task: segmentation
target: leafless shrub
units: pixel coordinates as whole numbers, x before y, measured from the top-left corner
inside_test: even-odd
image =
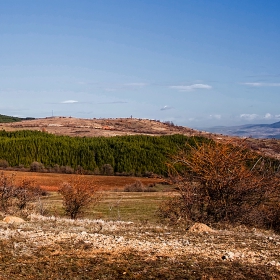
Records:
[[[61,165],[60,170],[61,173],[70,174],[74,174],[75,172],[73,168],[69,166],[62,166]]]
[[[138,180],[133,183],[125,186],[124,188],[124,192],[144,192],[145,188],[144,184],[140,181]]]
[[[255,154],[232,143],[223,144],[211,143],[198,144],[194,147],[188,146],[188,151],[183,151],[173,158],[173,163],[169,165],[170,171],[170,181],[178,187],[180,196],[174,200],[166,202],[161,207],[160,212],[163,217],[170,216],[170,219],[183,219],[189,222],[194,222],[215,223],[219,222],[240,223],[261,227],[275,227],[275,222],[278,218],[279,212],[276,211],[279,207],[280,198],[279,193],[279,178],[273,168],[266,163],[261,157],[257,158]],[[254,162],[253,167],[249,168],[249,162]]]
[[[96,192],[96,187],[81,177],[73,177],[70,182],[64,182],[60,188],[59,191],[63,198],[63,203],[66,214],[70,216],[71,219],[76,219],[78,215],[82,214],[84,209],[91,204],[95,204],[100,200],[101,196],[100,194]]]
[[[26,179],[28,178],[23,178],[20,183],[16,186],[14,188],[14,196],[16,199],[15,204],[19,210],[22,210],[26,208],[28,202],[35,201],[38,197],[44,193],[40,187],[36,185],[34,180]]]
[[[45,168],[43,164],[39,162],[35,161],[31,163],[30,166],[30,171],[35,172],[40,172],[44,171]]]
[[[156,192],[155,185],[156,184],[151,184],[147,186],[146,186],[139,180],[138,180],[133,183],[125,186],[124,188],[124,192]]]
[[[7,160],[0,159],[0,168],[8,168],[9,166],[9,164]]]
[[[8,176],[2,173],[1,172],[0,179],[0,209],[6,213],[13,213],[18,211],[22,211],[26,209],[29,202],[32,202],[42,195],[45,195],[45,193],[40,187],[36,185],[35,181],[23,178],[19,184],[15,184],[15,175]]]
[[[15,175],[13,173],[11,176],[7,176],[2,172],[0,176],[0,205],[1,211],[8,212],[8,210],[12,202],[14,195],[14,179]]]
[[[102,167],[102,174],[105,175],[110,176],[114,175],[114,171],[113,167],[109,164],[104,164]]]

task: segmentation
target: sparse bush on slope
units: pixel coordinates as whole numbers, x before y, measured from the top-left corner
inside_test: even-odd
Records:
[[[192,146],[187,145],[188,151],[181,151],[178,155],[173,157],[173,163],[169,165],[171,182],[178,186],[180,196],[175,197],[168,201],[162,204],[159,213],[162,218],[166,218],[174,222],[179,220],[189,223],[195,222],[214,223],[220,222],[241,223],[258,227],[279,229],[278,223],[279,219],[280,191],[279,187],[280,179],[278,172],[268,161],[239,146],[234,145],[230,143],[224,144],[218,144],[213,142]]]

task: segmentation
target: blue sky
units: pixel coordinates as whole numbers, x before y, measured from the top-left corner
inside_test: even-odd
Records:
[[[240,1],[216,0],[51,0],[0,0],[0,114],[24,117],[69,116],[86,118],[121,117],[131,117],[156,119],[190,127],[202,127],[222,125],[237,125],[249,123],[272,123],[280,120],[280,1],[248,0]]]

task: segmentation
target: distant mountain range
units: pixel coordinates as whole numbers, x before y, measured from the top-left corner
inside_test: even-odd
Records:
[[[216,133],[225,135],[236,136],[244,137],[263,138],[270,138],[280,139],[280,121],[275,123],[269,124],[252,124],[237,126],[220,126],[208,128],[205,128],[204,130],[212,133]]]

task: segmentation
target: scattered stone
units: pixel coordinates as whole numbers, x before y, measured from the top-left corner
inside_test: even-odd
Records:
[[[202,223],[195,223],[195,224],[191,226],[188,230],[190,232],[214,232],[216,231],[206,225]]]
[[[2,220],[6,223],[11,224],[18,223],[18,224],[26,222],[23,220],[24,219],[14,216],[7,216]]]
[[[233,259],[235,256],[236,255],[232,252],[227,252],[227,254],[226,254],[228,259]]]

